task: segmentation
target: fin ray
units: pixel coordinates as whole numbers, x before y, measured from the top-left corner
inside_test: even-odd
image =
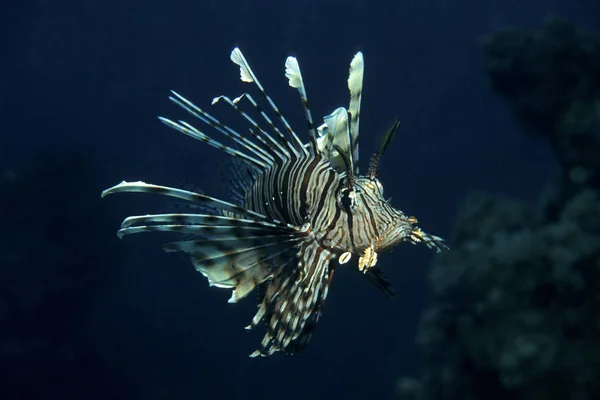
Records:
[[[350,132],[352,147],[352,160],[354,164],[354,174],[358,176],[359,144],[359,123],[360,109],[363,86],[364,64],[364,59],[362,53],[358,52],[351,61],[348,82],[348,86],[350,93],[350,101],[348,111],[350,115]]]
[[[210,196],[181,189],[145,183],[141,181],[133,182],[122,181],[122,182],[102,192],[101,197],[116,193],[152,193],[176,198],[207,207],[230,212],[236,215],[241,215],[265,221],[271,221],[265,215],[228,202]]]
[[[256,287],[271,278],[273,270],[279,270],[280,266],[271,261],[286,254],[288,259],[293,259],[293,251],[297,244],[303,237],[294,232],[285,234],[262,236],[255,236],[255,230],[237,227],[235,232],[236,238],[229,237],[224,240],[220,237],[219,232],[211,231],[209,235],[199,240],[189,240],[169,243],[164,245],[165,252],[182,252],[190,255],[194,267],[208,279],[210,286],[233,289],[229,302],[233,303],[244,297]]]
[[[306,156],[309,152],[305,149],[303,144],[295,133],[286,119],[282,114],[271,98],[266,92],[251,69],[249,64],[246,60],[240,49],[236,47],[233,50],[230,57],[232,61],[240,67],[240,76],[242,81],[247,82],[253,82],[258,88],[287,131],[297,146],[293,146],[290,142],[290,148],[294,153],[297,158],[299,155],[298,150],[302,151]],[[275,128],[274,125],[271,127]]]
[[[318,128],[319,136],[317,139],[317,148],[319,153],[324,157],[329,160],[333,168],[342,173],[347,171],[344,159],[349,161],[353,170],[354,164],[352,157],[352,145],[350,139],[348,111],[344,108],[340,107],[324,118],[324,124]]]
[[[273,160],[272,156],[265,151],[265,150],[254,143],[217,119],[209,113],[205,111],[175,91],[171,91],[173,95],[169,97],[169,99],[192,115],[230,139],[240,145],[267,164],[271,164]]]
[[[304,241],[300,246],[297,255],[299,264],[292,271],[282,270],[272,278],[257,313],[253,319],[250,328],[256,325],[265,315],[268,309],[270,317],[267,322],[267,331],[259,347],[250,357],[263,356],[268,356],[277,351],[285,351],[289,353],[295,353],[301,351],[309,341],[313,330],[321,314],[333,273],[333,268],[329,261],[334,257],[332,252],[320,246],[313,238]]]
[[[160,121],[169,127],[196,139],[206,143],[213,147],[217,148],[234,157],[240,158],[254,166],[263,170],[267,168],[267,166],[264,162],[257,159],[222,143],[215,140],[184,121],[175,122],[165,117],[158,117]]]
[[[297,89],[300,95],[303,107],[304,107],[305,115],[309,133],[315,141],[317,138],[311,111],[309,107],[307,95],[298,61],[295,57],[287,57],[285,65],[286,69],[285,74],[289,81],[290,86]]]
[[[286,149],[282,147],[281,143],[277,141],[267,132],[259,126],[257,122],[238,106],[240,100],[245,97],[251,97],[245,93],[232,101],[229,97],[221,95],[213,99],[213,105],[222,100],[224,101],[232,107],[249,123],[254,127],[249,131],[266,149],[268,151],[281,160],[285,160],[289,159],[289,153]],[[271,144],[270,146],[264,138],[257,134],[258,132],[268,140]]]

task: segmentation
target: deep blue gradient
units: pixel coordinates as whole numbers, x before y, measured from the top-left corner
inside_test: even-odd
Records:
[[[86,153],[103,177],[96,192],[126,179],[173,185],[189,182],[209,194],[223,194],[219,173],[226,170],[226,155],[164,127],[155,116],[181,117],[186,116],[166,99],[173,88],[226,121],[237,121],[238,116],[223,105],[209,106],[212,98],[223,93],[232,97],[255,88],[239,81],[239,69],[228,60],[232,47],[240,46],[262,83],[302,136],[305,124],[299,99],[284,77],[284,59],[290,54],[298,57],[316,121],[348,101],[346,82],[349,62],[356,51],[362,50],[365,57],[365,81],[361,121],[361,162],[363,172],[382,132],[397,115],[402,119],[400,130],[381,166],[380,177],[395,206],[418,218],[423,230],[450,239],[454,217],[466,193],[479,189],[533,201],[556,164],[545,144],[521,134],[507,105],[488,89],[479,39],[485,34],[507,26],[537,27],[548,14],[558,14],[587,29],[600,26],[600,4],[595,0],[513,0],[295,1],[206,1],[175,0],[25,1],[3,13],[0,65],[1,168],[21,168],[42,152]],[[374,290],[358,272],[338,268],[323,317],[308,349],[302,355],[249,359],[262,334],[242,330],[256,311],[253,295],[236,305],[227,304],[228,291],[211,288],[184,257],[162,253],[160,236],[140,235],[119,243],[129,255],[112,288],[94,303],[82,342],[100,357],[107,371],[101,380],[85,388],[92,399],[99,389],[117,398],[226,399],[393,399],[394,383],[398,376],[417,374],[421,363],[414,339],[420,313],[427,300],[426,270],[433,254],[424,247],[401,246],[379,262],[400,293],[394,302]],[[121,216],[173,210],[166,202],[132,194],[105,199],[118,207]],[[56,370],[57,380],[69,381],[68,372]]]

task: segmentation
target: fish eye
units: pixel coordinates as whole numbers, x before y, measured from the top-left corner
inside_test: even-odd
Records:
[[[350,212],[355,209],[356,205],[356,203],[357,191],[346,188],[345,188],[341,190],[339,201],[343,208],[348,212]]]

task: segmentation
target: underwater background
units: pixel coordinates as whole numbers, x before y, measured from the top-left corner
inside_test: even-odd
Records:
[[[74,1],[23,0],[0,6],[0,133],[0,399],[335,399],[600,399],[600,94],[600,3],[595,0],[559,0],[249,1],[130,0]],[[163,254],[160,234],[118,240],[115,233],[123,217],[172,208],[166,200],[130,195],[100,200],[100,191],[123,180],[194,187],[212,195],[223,194],[222,175],[228,171],[227,158],[216,150],[165,128],[155,117],[174,112],[167,96],[172,88],[206,108],[216,95],[236,96],[247,90],[228,56],[234,46],[240,46],[265,87],[300,135],[305,135],[302,106],[284,76],[284,58],[293,54],[300,61],[315,121],[347,102],[347,65],[356,51],[363,51],[366,63],[361,119],[361,154],[372,154],[384,129],[398,116],[401,120],[399,133],[378,173],[396,207],[418,217],[422,228],[447,239],[452,250],[439,257],[423,248],[403,245],[378,261],[400,294],[396,300],[387,299],[354,270],[338,268],[319,327],[306,351],[299,355],[248,359],[262,333],[243,331],[255,311],[254,296],[231,306],[228,291],[210,288],[185,257]],[[235,112],[215,106],[217,117],[238,121]]]

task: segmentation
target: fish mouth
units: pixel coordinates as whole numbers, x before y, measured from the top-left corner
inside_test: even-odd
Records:
[[[410,222],[402,222],[401,224],[394,226],[390,227],[380,235],[377,242],[376,249],[378,253],[384,253],[390,250],[398,244],[403,241],[408,237],[409,237],[414,228]]]

